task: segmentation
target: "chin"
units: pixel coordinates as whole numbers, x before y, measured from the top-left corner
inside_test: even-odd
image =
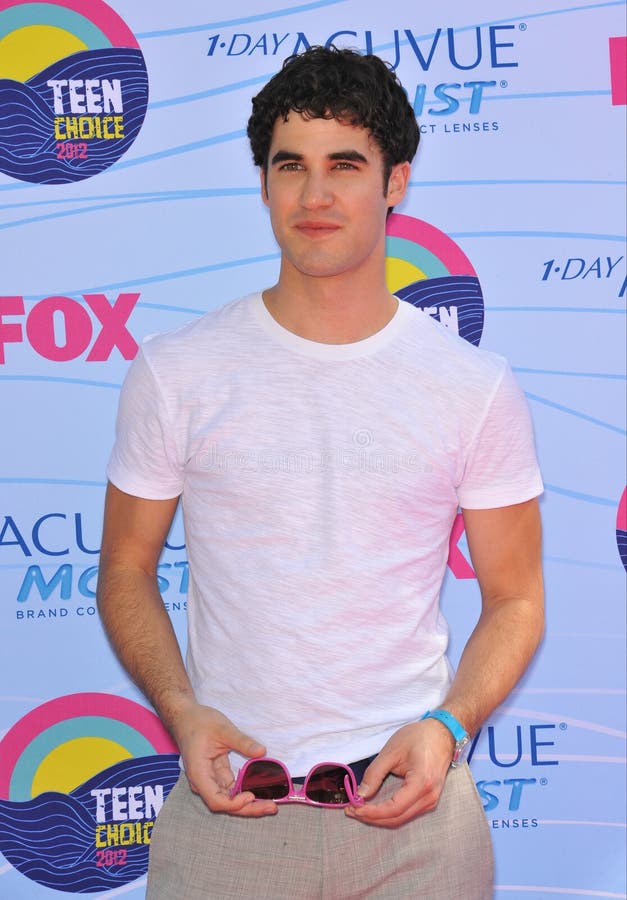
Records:
[[[360,265],[354,261],[321,259],[299,259],[290,259],[290,261],[293,267],[303,275],[311,277],[322,278],[329,278],[342,275],[348,272],[359,269]]]

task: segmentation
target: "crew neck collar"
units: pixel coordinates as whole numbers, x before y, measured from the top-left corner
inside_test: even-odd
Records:
[[[339,344],[331,344],[309,340],[290,331],[277,322],[266,307],[261,292],[252,297],[252,306],[256,319],[266,334],[285,348],[299,354],[319,359],[336,360],[347,360],[371,355],[386,346],[397,336],[410,312],[410,304],[399,300],[397,308],[389,322],[377,332],[359,341]]]

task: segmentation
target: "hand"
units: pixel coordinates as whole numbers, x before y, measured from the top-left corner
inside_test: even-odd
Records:
[[[386,776],[391,773],[405,779],[391,799],[379,802],[371,802],[357,808],[350,807],[346,809],[346,815],[372,825],[383,827],[396,827],[434,809],[437,805],[453,755],[454,739],[446,727],[436,720],[429,719],[402,727],[393,734],[376,758],[365,771],[358,793],[367,800],[377,792]]]
[[[228,752],[234,750],[246,757],[260,757],[265,755],[266,749],[259,742],[244,734],[225,716],[217,710],[189,700],[178,712],[172,728],[179,747],[191,789],[200,796],[211,811],[241,816],[256,817],[275,814],[278,806],[272,801],[256,800],[251,792],[243,792],[231,799],[229,791],[235,779],[229,763]]]

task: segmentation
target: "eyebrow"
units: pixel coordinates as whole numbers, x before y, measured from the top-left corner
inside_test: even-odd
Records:
[[[348,149],[334,152],[328,155],[328,159],[334,161],[341,161],[360,162],[364,164],[368,164],[368,160],[364,155],[357,151],[352,149]],[[287,150],[279,150],[272,158],[270,162],[273,165],[288,161],[303,161],[304,155],[300,153]]]

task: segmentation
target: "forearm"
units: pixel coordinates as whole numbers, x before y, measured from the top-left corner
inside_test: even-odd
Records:
[[[174,629],[159,592],[156,576],[140,569],[108,562],[105,558],[101,563],[97,595],[98,608],[109,639],[123,666],[156,710],[166,726],[176,737],[176,721],[182,708],[194,702],[194,695],[187,675]]]
[[[266,748],[253,738],[243,733],[221,712],[196,701],[183,661],[176,636],[158,589],[157,576],[158,560],[172,522],[178,500],[147,500],[125,493],[110,483],[107,490],[97,599],[102,620],[112,645],[122,664],[155,708],[177,743],[190,784],[211,810],[245,816],[260,816],[277,812],[273,801],[253,802],[252,794],[244,793],[232,799],[228,793],[234,778],[229,763],[229,752],[233,750],[244,756],[262,756]]]
[[[512,506],[492,509],[463,511],[469,549],[481,592],[482,610],[479,620],[465,647],[452,685],[442,705],[454,715],[471,735],[475,732],[498,705],[502,703],[525,671],[541,639],[544,625],[544,603],[542,569],[542,539],[539,506],[537,499]]]
[[[541,638],[543,626],[541,582],[537,590],[527,591],[520,597],[485,600],[482,615],[466,646],[450,690],[441,705],[455,716],[469,733],[473,734],[495,707],[500,704],[524,672]],[[454,738],[448,728],[436,719],[430,718],[409,724],[395,732],[365,773],[359,793],[369,799],[374,795],[385,777],[391,772],[403,778],[403,784],[391,801],[368,803],[359,809],[346,811],[348,815],[374,825],[396,827],[435,808],[448,772],[454,747]]]
[[[512,597],[491,605],[484,610],[466,645],[452,684],[442,705],[456,717],[470,734],[474,734],[495,708],[502,703],[525,672],[539,644],[543,633],[544,623],[541,582],[523,597]]]

